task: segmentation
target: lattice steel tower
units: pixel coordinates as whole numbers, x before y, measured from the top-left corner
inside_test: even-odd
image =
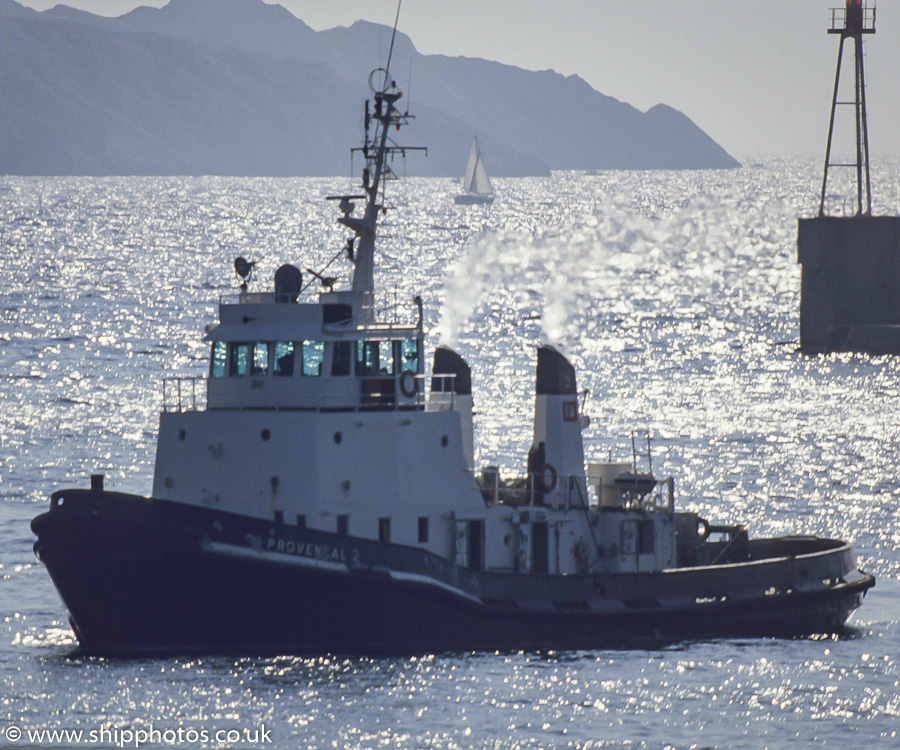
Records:
[[[829,167],[855,167],[857,174],[857,215],[871,215],[871,199],[864,68],[863,45],[863,34],[875,34],[875,4],[870,7],[861,0],[846,0],[845,8],[832,9],[831,26],[827,32],[831,34],[840,34],[840,42],[825,160],[825,164],[819,215],[823,216]],[[856,162],[831,163],[831,151],[836,109],[838,105],[855,106],[856,142]],[[855,99],[851,101],[838,101],[844,43],[848,39],[853,39],[855,48]],[[863,210],[863,181],[865,185],[865,210]]]

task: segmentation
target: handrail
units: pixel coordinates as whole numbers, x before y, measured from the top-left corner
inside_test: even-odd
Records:
[[[557,475],[552,489],[541,487],[541,480],[534,475],[515,476],[504,479],[497,467],[486,466],[471,472],[487,502],[511,505],[550,507],[549,503],[542,502],[544,497],[549,498],[556,493],[561,493],[559,504],[569,509],[578,507],[590,510],[600,509],[598,497],[592,505],[589,498],[583,495],[581,481],[592,487],[588,474]],[[621,507],[630,510],[674,513],[674,480],[670,476],[662,479],[654,479],[653,489],[642,496],[626,492],[621,495]]]
[[[392,305],[377,306],[376,304],[364,305],[359,308],[353,316],[339,322],[324,324],[322,329],[352,326],[359,330],[371,330],[380,328],[385,330],[408,329],[419,331],[419,326],[413,322],[403,323],[399,322],[397,311],[402,307],[399,302]],[[393,320],[388,320],[387,314],[379,320],[379,314],[393,312]]]
[[[413,324],[405,323],[378,322],[380,321],[359,324],[356,320],[357,315],[355,318],[345,320],[340,322],[324,323],[322,327],[323,332],[330,333],[352,333],[356,334],[369,332],[376,333],[392,333],[398,331],[418,332],[420,330]]]
[[[389,330],[408,328],[419,331],[419,326],[414,322],[400,323],[400,310],[407,311],[407,303],[398,301],[396,290],[369,295],[371,303],[358,307],[354,316],[338,323],[325,323],[323,329],[341,326],[354,325],[364,330],[373,327],[385,327]],[[218,300],[220,305],[261,304],[276,303],[276,291],[264,291],[254,292],[244,291],[242,292],[226,292],[219,295]],[[317,292],[306,292],[307,298],[321,293]],[[321,300],[311,300],[306,304],[314,304],[324,302]],[[413,312],[417,312],[418,307],[414,307]]]
[[[485,471],[496,467],[483,467],[480,480],[475,471],[471,472],[479,486],[486,501],[504,505],[528,507],[552,507],[543,502],[544,498],[549,498],[558,492],[562,492],[560,507],[572,508],[573,484],[577,490],[577,495],[585,507],[589,507],[582,496],[578,479],[584,480],[586,475],[556,475],[552,488],[541,486],[541,481],[533,475],[521,476],[508,480],[503,480],[499,471]]]
[[[430,390],[429,403],[433,403],[437,407],[434,411],[453,411],[455,408],[455,385],[456,373],[431,373],[432,389]],[[438,380],[440,384],[440,389],[434,389],[434,381]],[[428,377],[423,374],[423,378]]]
[[[387,407],[400,411],[414,407],[425,410],[429,405],[435,406],[434,411],[452,410],[455,406],[453,393],[428,392],[424,381],[431,376],[427,374],[412,372],[416,385],[414,397],[404,401],[397,397],[401,387],[399,375],[383,375],[359,376],[361,390],[365,389],[367,383],[375,387],[372,391],[362,394],[364,403],[360,404],[347,404],[344,408],[355,411],[360,410],[370,410],[372,406]],[[211,378],[205,376],[170,376],[162,379],[163,412],[184,412],[201,410],[204,406],[204,396],[208,400],[209,380],[222,380],[253,379],[253,376],[238,376],[234,378]],[[337,407],[333,404],[308,407],[311,411],[330,411]],[[396,391],[382,391],[380,387],[384,381],[393,381]],[[285,408],[292,411],[295,407],[273,405],[273,409]],[[258,408],[258,404],[254,403],[246,408],[254,409]],[[197,384],[202,382],[206,387],[206,393]],[[435,395],[449,397],[449,400],[440,398],[434,399]],[[456,376],[448,374],[440,377],[452,378]],[[276,381],[288,380],[284,378],[276,378]],[[243,408],[239,406],[231,408]]]
[[[858,30],[864,33],[874,33],[875,28],[877,7],[865,5],[855,13],[848,13],[847,6],[831,8],[831,24],[828,30],[829,33],[841,33],[847,30],[853,31],[858,23]]]

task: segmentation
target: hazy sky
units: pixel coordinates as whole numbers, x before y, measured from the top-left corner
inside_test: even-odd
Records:
[[[581,76],[597,90],[645,110],[661,101],[682,111],[736,157],[783,154],[824,155],[839,36],[827,34],[831,7],[844,5],[841,0],[473,0],[403,0],[399,28],[411,37],[419,52],[480,57],[535,70],[544,69]],[[900,2],[882,2],[878,9],[877,34],[866,38],[867,97],[871,156],[900,153],[900,7]],[[360,18],[391,25],[396,11],[396,0],[279,0],[282,5],[317,30],[348,24]],[[168,0],[67,0],[64,4],[106,15],[118,15],[140,5],[164,6]],[[18,0],[40,11],[57,4],[57,0]],[[847,42],[843,68],[852,70],[852,42]]]

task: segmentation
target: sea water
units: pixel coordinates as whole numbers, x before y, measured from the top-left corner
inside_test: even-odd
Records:
[[[807,356],[797,352],[800,270],[796,262],[796,219],[818,212],[819,161],[759,160],[735,171],[556,173],[547,178],[495,180],[498,197],[493,206],[456,206],[457,181],[413,178],[390,184],[378,251],[377,283],[405,320],[415,319],[414,294],[422,294],[429,345],[452,344],[472,365],[475,395],[476,463],[521,472],[530,443],[536,346],[551,342],[574,362],[590,427],[584,432],[588,460],[631,461],[675,479],[678,504],[717,521],[746,523],[751,535],[812,534],[853,540],[860,565],[879,579],[845,635],[837,638],[717,640],[650,650],[434,654],[413,658],[190,658],[110,660],[79,657],[61,600],[32,552],[31,518],[45,510],[52,490],[87,485],[90,473],[104,473],[109,489],[146,494],[150,488],[163,377],[206,373],[205,325],[215,321],[217,300],[238,288],[231,264],[237,255],[258,262],[250,290],[269,290],[274,269],[287,262],[348,280],[351,266],[341,251],[348,234],[323,196],[355,189],[346,179],[132,178],[0,178],[0,747],[647,748],[900,747],[900,476],[900,360],[852,355]],[[900,211],[900,163],[874,164],[875,213]]]

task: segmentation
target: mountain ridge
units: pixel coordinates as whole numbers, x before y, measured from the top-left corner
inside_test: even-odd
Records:
[[[348,148],[359,141],[366,76],[386,50],[391,29],[364,21],[317,32],[281,6],[251,0],[173,0],[161,8],[141,7],[113,19],[59,5],[40,13],[11,0],[0,0],[0,47],[8,52],[0,63],[0,172],[14,174],[140,174],[345,175]],[[428,158],[408,158],[407,174],[459,176],[475,133],[492,176],[541,175],[555,169],[684,169],[736,167],[740,165],[684,114],[662,103],[645,112],[596,91],[579,76],[529,70],[475,58],[421,55],[409,37],[397,32],[392,71],[411,71],[411,112],[417,116],[413,145],[428,145]]]

